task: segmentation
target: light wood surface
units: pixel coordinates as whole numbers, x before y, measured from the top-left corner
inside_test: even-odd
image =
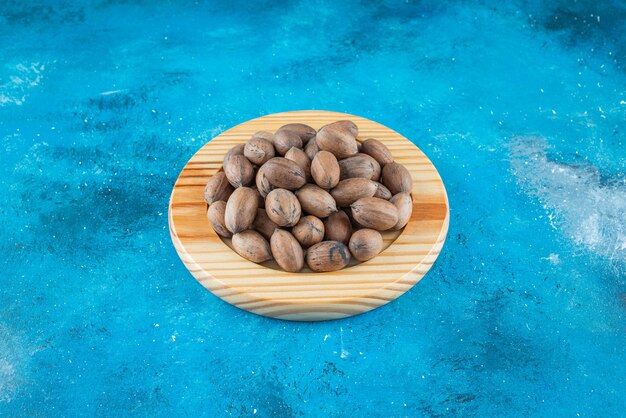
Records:
[[[184,167],[172,191],[168,217],[171,236],[179,256],[193,276],[206,288],[222,299],[240,308],[260,315],[289,320],[314,321],[342,318],[369,311],[396,299],[418,282],[428,271],[438,256],[446,238],[449,219],[449,205],[444,185],[434,165],[414,144],[389,128],[364,118],[341,113],[322,111],[296,111],[269,115],[245,122],[222,133],[203,146]],[[259,265],[242,258],[231,249],[229,240],[223,240],[214,232],[207,219],[207,206],[203,199],[203,189],[209,178],[221,168],[224,154],[234,145],[244,143],[257,131],[264,130],[273,132],[284,124],[298,122],[305,123],[317,129],[326,124],[340,119],[349,119],[359,126],[359,139],[376,138],[384,142],[390,150],[395,160],[408,168],[413,178],[413,212],[409,224],[401,231],[384,233],[386,249],[375,258],[366,262],[352,265],[338,272],[314,273],[307,269],[295,274],[282,271],[272,262]]]

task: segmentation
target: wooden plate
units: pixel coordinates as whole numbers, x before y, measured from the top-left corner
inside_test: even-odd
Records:
[[[316,321],[347,317],[368,311],[392,301],[408,290],[424,276],[435,261],[445,241],[449,220],[449,205],[444,185],[434,165],[414,144],[391,129],[367,119],[347,114],[324,111],[295,111],[274,114],[247,121],[222,133],[203,146],[185,166],[174,186],[169,206],[169,226],[172,239],[179,256],[193,276],[206,288],[223,300],[240,308],[260,315],[289,320]],[[408,168],[413,178],[413,212],[409,223],[402,231],[384,233],[386,250],[373,259],[332,273],[314,273],[307,269],[295,274],[282,271],[272,262],[260,265],[242,258],[230,248],[230,240],[222,240],[212,229],[206,217],[207,206],[203,199],[203,189],[209,178],[221,168],[224,154],[236,144],[244,143],[257,131],[264,130],[273,132],[284,124],[298,122],[305,123],[318,130],[323,125],[342,119],[349,119],[359,126],[359,139],[376,138],[384,142],[391,151],[395,160]]]

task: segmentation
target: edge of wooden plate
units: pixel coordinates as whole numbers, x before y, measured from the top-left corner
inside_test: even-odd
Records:
[[[369,311],[396,299],[415,285],[428,271],[439,255],[446,238],[449,222],[449,205],[445,187],[434,165],[418,147],[395,131],[365,118],[338,112],[308,110],[277,113],[250,120],[225,131],[204,145],[189,161],[181,172],[173,188],[168,210],[168,219],[171,238],[182,261],[194,277],[206,288],[223,300],[242,309],[264,316],[288,320],[315,321],[343,318]],[[203,199],[203,191],[208,179],[221,168],[224,154],[234,145],[246,142],[254,132],[261,130],[274,131],[286,123],[305,123],[317,129],[325,124],[342,119],[352,120],[359,126],[359,139],[376,138],[384,142],[390,149],[395,160],[408,168],[413,178],[413,211],[410,221],[401,233],[385,233],[387,248],[373,259],[336,272],[324,273],[303,272],[294,274],[274,269],[248,261],[237,254],[212,230],[206,215],[207,206]]]

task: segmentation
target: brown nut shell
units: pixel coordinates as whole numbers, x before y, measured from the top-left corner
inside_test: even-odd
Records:
[[[285,158],[295,162],[299,166],[303,169],[307,181],[311,181],[311,161],[305,152],[301,149],[293,147],[285,154]]]
[[[325,190],[314,184],[307,184],[295,192],[301,206],[304,211],[319,218],[324,218],[337,211],[336,203],[332,196]]]
[[[325,232],[324,224],[320,219],[311,215],[302,217],[297,224],[292,229],[292,233],[302,246],[307,247],[318,243],[322,241],[324,237],[324,230]]]
[[[320,187],[326,189],[330,189],[336,186],[340,179],[340,170],[338,162],[336,158],[331,152],[321,150],[315,156],[311,164],[311,175],[316,184]]]
[[[376,193],[372,196],[375,197],[380,198],[386,200],[387,200],[391,199],[392,195],[388,188],[383,185],[382,183],[378,182],[376,184],[377,188]]]
[[[316,143],[320,150],[324,150],[330,152],[339,159],[345,158],[357,154],[358,148],[356,138],[351,131],[343,128],[335,123],[327,125],[320,129],[316,136]]]
[[[251,162],[243,155],[238,154],[236,155],[232,155],[224,165],[224,172],[230,184],[236,187],[244,186],[250,184],[254,179],[254,168]]]
[[[279,188],[271,191],[267,196],[265,201],[267,216],[275,223],[279,226],[288,227],[296,225],[300,218],[301,214],[301,206],[296,196],[289,190]]]
[[[278,225],[271,220],[264,209],[259,208],[253,223],[253,228],[257,231],[267,239],[269,240],[274,232],[274,230],[278,228]]]
[[[251,188],[255,191],[258,201],[258,207],[260,208],[264,208],[265,204],[265,200],[264,199],[260,193],[258,189],[255,185],[249,186]]]
[[[298,134],[304,145],[312,138],[316,136],[316,130],[310,126],[305,124],[299,123],[291,123],[282,126],[279,130],[288,130]]]
[[[262,167],[265,176],[272,186],[289,190],[295,190],[303,186],[306,182],[306,175],[303,169],[298,164],[291,160],[280,157],[275,157],[266,162]]]
[[[397,230],[401,229],[406,226],[409,221],[411,217],[413,208],[413,204],[412,199],[410,194],[406,192],[400,192],[392,197],[390,200],[391,203],[395,205],[398,210],[398,221],[392,229]]]
[[[232,193],[234,189],[228,180],[224,172],[220,171],[211,177],[207,183],[204,190],[204,200],[210,205],[217,201],[226,201]]]
[[[244,156],[251,162],[258,165],[262,165],[263,164],[275,156],[275,151],[274,147],[271,142],[266,139],[259,137],[254,136],[244,145]]]
[[[245,144],[240,144],[233,146],[225,155],[223,160],[223,164],[225,167],[230,159],[230,158],[236,155],[242,155],[244,154]]]
[[[358,127],[355,123],[349,120],[340,120],[324,126],[331,126],[337,129],[346,131],[353,135],[355,138],[357,137],[359,132]]]
[[[272,259],[272,255],[269,243],[257,232],[253,230],[245,230],[232,236],[232,244],[235,251],[241,256],[251,261],[258,263],[264,262]]]
[[[258,131],[252,135],[251,139],[254,138],[262,138],[270,142],[271,143],[273,143],[274,138],[274,134],[272,132],[264,131]]]
[[[281,155],[285,155],[292,147],[301,148],[303,147],[303,143],[298,133],[290,130],[283,130],[279,129],[275,134],[273,143],[277,153]]]
[[[269,180],[265,174],[265,170],[268,170],[265,164],[259,168],[257,172],[255,181],[257,189],[263,198],[265,198],[269,192],[276,188],[271,184]]]
[[[343,243],[335,241],[324,241],[310,247],[307,251],[306,258],[306,262],[310,269],[316,272],[327,272],[339,270],[345,267],[349,264],[351,256],[348,247]]]
[[[364,178],[376,181],[380,178],[381,168],[378,162],[370,156],[366,154],[356,154],[356,155],[339,161],[340,173],[340,179],[355,178]]]
[[[315,137],[312,137],[308,142],[304,148],[305,153],[306,153],[310,160],[312,160],[319,151],[319,147],[317,145]]]
[[[354,231],[362,228],[366,228],[364,226],[359,224],[354,218],[352,211],[353,210],[349,207],[345,207],[347,208],[343,208],[343,209],[347,215],[351,222]]]
[[[382,236],[378,231],[371,229],[364,228],[354,232],[349,241],[349,250],[354,258],[360,261],[366,261],[372,259],[381,252],[384,244]]]
[[[364,227],[382,231],[389,229],[395,226],[398,221],[398,211],[395,205],[385,200],[372,197],[359,199],[350,206],[352,210],[352,215],[357,222]]]
[[[250,228],[255,218],[258,207],[258,191],[247,187],[240,187],[235,190],[227,201],[225,209],[225,225],[229,231],[235,234],[244,230]]]
[[[330,241],[338,241],[347,244],[349,241],[352,234],[352,224],[347,214],[342,210],[332,214],[324,220],[325,236],[325,240]]]
[[[210,223],[215,232],[220,236],[228,238],[232,236],[232,233],[228,229],[225,224],[225,218],[226,202],[221,200],[215,202],[208,207],[207,216]]]
[[[341,180],[330,192],[339,207],[343,207],[348,206],[357,200],[364,197],[373,197],[377,190],[377,183],[371,180],[363,178],[348,178],[350,179]]]
[[[276,229],[270,240],[271,251],[278,265],[284,270],[288,272],[298,272],[304,267],[304,253],[300,244],[290,232],[280,229]]]
[[[403,165],[393,162],[385,165],[382,170],[382,182],[389,190],[394,195],[401,192],[406,192],[410,193],[412,190],[412,178],[410,172]]]
[[[381,167],[388,163],[393,162],[393,158],[389,149],[380,141],[376,139],[367,139],[362,143],[362,147],[360,152],[368,155],[375,159],[379,163]]]

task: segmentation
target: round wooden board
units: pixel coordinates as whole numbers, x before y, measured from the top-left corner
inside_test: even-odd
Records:
[[[446,237],[449,220],[449,205],[444,185],[434,165],[414,144],[389,128],[364,118],[342,113],[312,110],[278,113],[247,121],[222,133],[203,146],[185,166],[175,184],[171,195],[168,218],[171,236],[177,252],[187,268],[202,285],[223,300],[240,308],[261,315],[288,320],[315,321],[347,317],[368,311],[392,301],[408,290],[426,274],[438,256]],[[209,178],[221,169],[224,154],[236,144],[244,143],[256,132],[262,130],[274,132],[283,124],[301,122],[318,129],[324,125],[342,119],[351,120],[359,126],[359,139],[376,138],[384,142],[397,162],[402,164],[410,171],[413,178],[413,212],[410,221],[403,231],[384,233],[386,250],[373,259],[332,273],[314,273],[307,269],[299,273],[288,273],[277,269],[276,265],[271,263],[260,265],[242,258],[229,247],[230,243],[221,239],[212,229],[206,217],[207,206],[203,199],[203,189]]]

